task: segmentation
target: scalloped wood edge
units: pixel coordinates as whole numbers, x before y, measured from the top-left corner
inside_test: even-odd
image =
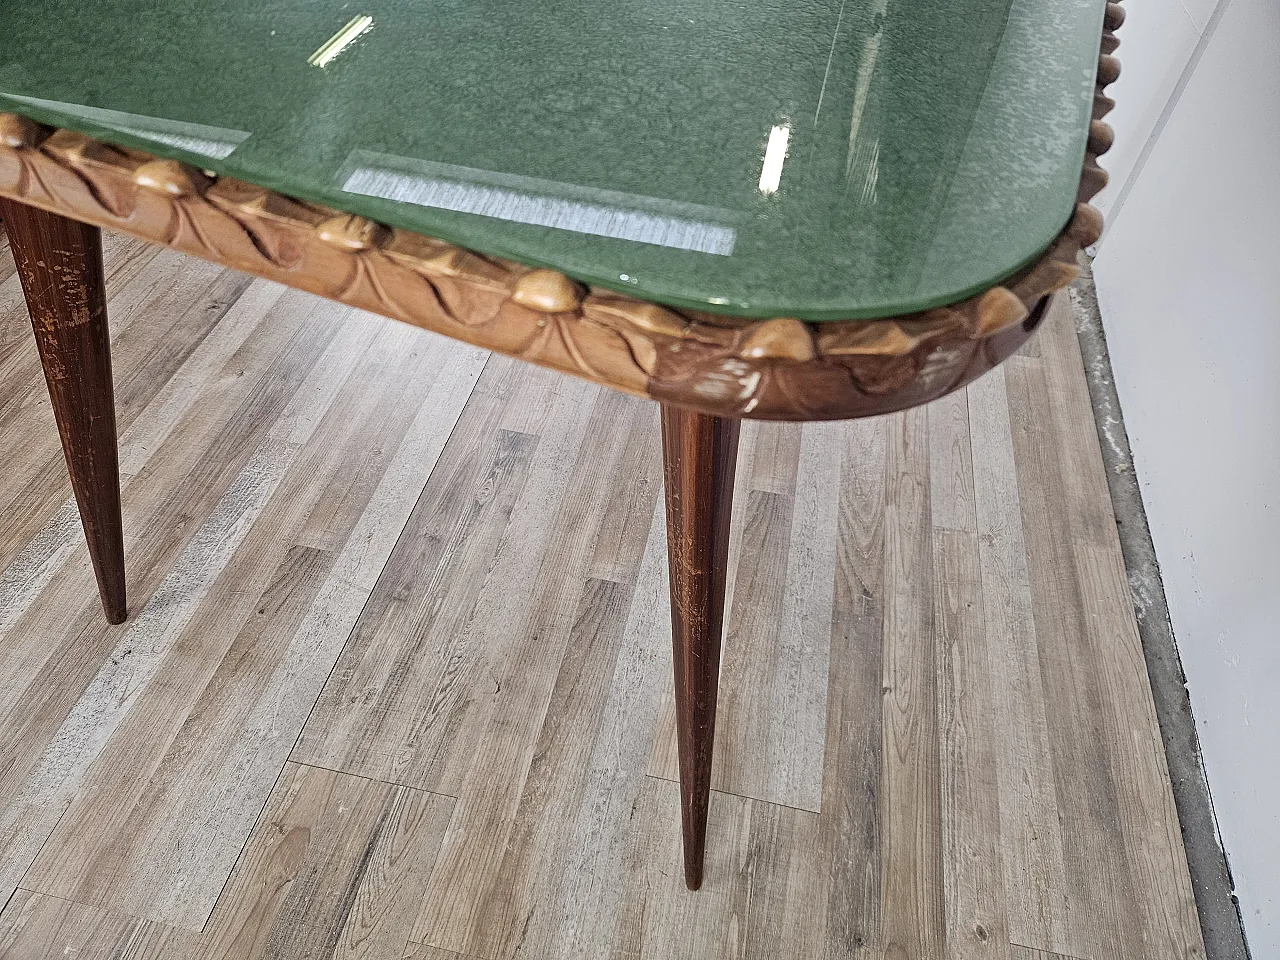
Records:
[[[0,113],[0,195],[81,221],[132,234],[255,275],[634,394],[723,416],[799,420],[861,417],[916,406],[958,388],[1005,359],[1031,335],[1046,298],[1078,276],[1077,255],[1101,236],[1102,215],[1087,203],[1108,181],[1096,159],[1110,148],[1114,133],[1102,119],[1114,105],[1103,90],[1119,76],[1114,32],[1125,17],[1119,4],[1107,3],[1093,111],[1075,215],[1037,262],[997,287],[947,307],[883,319],[808,323],[791,318],[756,320],[677,310],[598,288],[586,289],[561,273],[491,258],[424,236],[298,200],[231,178],[212,178],[186,165],[103,143],[71,130],[48,130],[19,115]]]

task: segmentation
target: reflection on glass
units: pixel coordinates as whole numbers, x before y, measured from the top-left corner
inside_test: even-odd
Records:
[[[769,195],[776,193],[779,187],[783,168],[787,155],[790,133],[790,125],[776,125],[771,128],[759,182],[759,189],[762,194]]]
[[[161,117],[156,117],[77,104],[6,93],[7,99],[50,110],[141,139],[171,147],[209,159],[222,160],[227,158],[250,136],[249,132]]]
[[[878,202],[878,192],[880,152],[881,139],[877,137],[869,142],[861,142],[851,156],[845,194],[849,197],[851,189],[860,177],[861,181],[859,202],[863,204]]]
[[[720,256],[731,256],[738,231],[727,223],[734,215],[726,210],[465,167],[356,150],[337,176],[344,192],[507,221]]]
[[[351,20],[340,30],[308,58],[308,63],[313,66],[323,68],[359,37],[370,29],[374,22],[372,16],[364,15],[358,15]]]

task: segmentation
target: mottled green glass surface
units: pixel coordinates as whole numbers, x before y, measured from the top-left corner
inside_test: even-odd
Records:
[[[543,0],[166,0],[0,0],[0,107],[518,261],[554,266],[582,280],[666,303],[760,316],[788,315],[817,320],[891,315],[956,301],[1001,280],[1043,252],[1071,215],[1085,146],[1105,0]],[[372,23],[322,67],[316,53],[349,22],[355,30]]]

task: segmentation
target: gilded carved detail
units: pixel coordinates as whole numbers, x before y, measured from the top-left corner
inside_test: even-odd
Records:
[[[582,298],[581,287],[564,275],[554,270],[541,269],[526,274],[515,283],[512,293],[512,301],[535,311],[546,313],[575,313],[580,309]]]

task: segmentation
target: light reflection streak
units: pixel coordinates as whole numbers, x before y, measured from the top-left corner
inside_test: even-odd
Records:
[[[770,131],[758,187],[762,194],[771,195],[777,192],[780,184],[783,168],[787,155],[790,133],[790,125],[774,125]]]
[[[308,58],[308,64],[322,69],[359,37],[371,28],[374,21],[371,15],[358,15],[351,20]]]

